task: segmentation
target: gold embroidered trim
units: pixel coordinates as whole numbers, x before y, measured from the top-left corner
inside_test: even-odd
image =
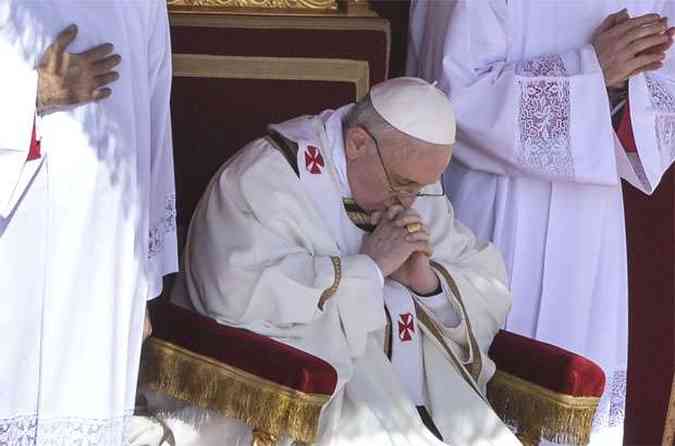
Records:
[[[332,285],[322,293],[319,302],[319,307],[322,311],[325,303],[327,301],[336,293],[338,289],[342,279],[342,273],[341,258],[332,255],[331,260],[334,270],[334,281]]]
[[[309,394],[277,384],[244,371],[162,340],[150,337],[144,347],[142,358],[141,384],[155,390],[205,409],[214,410],[226,416],[236,418],[254,428],[272,435],[288,434],[292,438],[298,441],[311,443],[315,441],[318,433],[319,419],[322,407],[329,401],[329,395]]]
[[[368,62],[344,59],[306,58],[282,57],[235,56],[221,56],[197,54],[173,54],[173,77],[230,79],[283,80],[341,82],[354,85],[356,102],[368,93],[370,82],[370,71]]]
[[[314,11],[321,10],[338,10],[337,0],[167,0],[169,7],[173,8],[180,7],[185,7],[199,10],[209,8],[225,10],[230,9],[236,10],[241,8],[256,9],[287,10],[310,10]]]
[[[585,445],[589,442],[592,425],[592,420],[599,402],[599,398],[593,397],[575,397],[558,393],[510,374],[498,370],[488,385],[488,398],[496,413],[508,424],[515,426],[519,431],[519,436],[525,444],[538,444],[539,439],[543,438],[553,442],[574,445]]]
[[[436,339],[446,352],[463,379],[474,389],[481,398],[487,401],[485,396],[480,391],[477,382],[473,377],[468,369],[455,355],[451,349],[447,344],[441,330],[435,321],[425,310],[421,305],[415,303],[418,322],[426,328],[432,336]]]
[[[431,265],[442,275],[450,289],[454,294],[458,301],[462,310],[467,326],[471,347],[473,351],[473,361],[467,367],[475,381],[478,382],[483,367],[481,351],[473,333],[470,319],[463,302],[462,296],[454,280],[447,270],[439,263],[432,261]]]

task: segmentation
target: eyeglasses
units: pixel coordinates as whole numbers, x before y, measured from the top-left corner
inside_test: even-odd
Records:
[[[389,192],[398,196],[409,197],[444,197],[446,196],[442,179],[440,182],[441,186],[441,193],[429,193],[417,192],[415,193],[398,188],[394,186],[388,171],[386,167],[380,150],[378,140],[367,127],[361,126],[361,127],[369,136],[373,141],[388,184]]]

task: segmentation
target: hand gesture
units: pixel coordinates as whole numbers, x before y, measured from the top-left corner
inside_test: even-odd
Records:
[[[439,284],[439,280],[436,274],[431,267],[430,260],[432,249],[430,242],[431,238],[430,232],[423,223],[420,215],[413,209],[408,209],[399,212],[394,221],[394,226],[405,228],[409,233],[407,239],[426,243],[426,249],[414,251],[406,261],[393,273],[388,278],[395,280],[419,294],[427,294],[432,292],[438,288]]]
[[[361,253],[369,256],[375,261],[385,277],[389,277],[394,271],[398,270],[409,257],[416,251],[423,252],[430,256],[431,252],[427,233],[423,231],[418,231],[412,234],[408,232],[403,221],[410,221],[414,223],[419,223],[419,216],[413,217],[400,206],[393,206],[386,211],[371,215],[371,222],[377,225],[375,230],[364,238],[361,248]]]
[[[76,25],[71,25],[59,34],[55,42],[46,50],[41,59],[38,69],[38,112],[45,113],[66,106],[78,105],[107,98],[112,94],[112,89],[103,87],[119,79],[119,74],[113,70],[121,61],[121,57],[113,53],[113,45],[108,43],[92,48],[79,54],[66,52],[66,48],[74,41],[77,35],[77,29]]]
[[[596,30],[593,39],[593,44],[605,78],[605,83],[608,88],[622,88],[628,78],[641,72],[653,70],[660,68],[666,52],[671,47],[675,28],[668,28],[667,19],[655,14],[648,14],[630,19],[625,9],[617,13],[609,15]]]

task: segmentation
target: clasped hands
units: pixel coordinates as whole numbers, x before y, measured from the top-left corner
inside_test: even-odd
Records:
[[[439,280],[430,263],[432,252],[430,232],[421,219],[420,215],[412,208],[407,209],[399,205],[395,205],[384,211],[372,213],[370,222],[377,226],[372,233],[364,237],[360,253],[368,256],[373,259],[380,269],[384,277],[394,280],[422,295],[431,293],[439,287]]]
[[[675,34],[675,28],[668,26],[668,19],[657,14],[648,14],[631,18],[625,9],[607,17],[596,30],[593,37],[593,46],[604,75],[606,87],[610,89],[621,89],[625,87],[628,78],[642,72],[651,71],[661,68],[667,51],[672,45]]]

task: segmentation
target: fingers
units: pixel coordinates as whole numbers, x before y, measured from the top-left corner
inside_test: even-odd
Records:
[[[72,24],[63,30],[57,37],[53,45],[54,50],[59,53],[63,53],[68,46],[74,41],[77,35],[78,30],[76,25]]]
[[[90,49],[78,54],[80,56],[85,59],[89,61],[97,61],[107,56],[113,52],[114,48],[113,43],[106,43]]]
[[[385,211],[385,214],[388,220],[392,220],[400,213],[406,210],[405,209],[404,207],[400,205],[394,205],[390,207]]]
[[[97,89],[116,81],[119,79],[119,73],[115,72],[111,72],[101,75],[95,76],[94,80],[95,82],[94,88]]]
[[[76,38],[78,30],[76,25],[72,24],[63,30],[57,37],[50,49],[55,53],[49,59],[47,69],[54,71],[59,68],[58,67],[61,61],[61,57],[67,48]]]
[[[416,241],[418,242],[414,242],[410,243],[413,252],[420,252],[428,256],[428,257],[432,257],[433,251],[428,241]]]
[[[658,53],[656,54],[643,54],[632,59],[628,63],[626,68],[627,72],[632,73],[637,72],[641,72],[643,67],[649,66],[657,63],[661,63],[665,57],[665,53]]]
[[[629,16],[626,9],[624,9],[615,13],[608,15],[598,27],[595,33],[599,33],[607,31],[618,24],[622,23],[629,19]]]
[[[632,29],[624,34],[620,35],[617,47],[620,48],[628,47],[633,43],[642,39],[654,36],[663,36],[667,28],[665,20],[658,20],[660,21]]]
[[[631,73],[630,76],[633,76],[640,73],[645,72],[654,71],[659,69],[663,67],[663,63],[661,62],[654,62],[639,68]]]
[[[405,236],[405,240],[408,242],[429,241],[431,240],[431,235],[426,227],[421,227],[421,229],[413,233],[410,233]]]
[[[95,101],[100,101],[109,98],[112,94],[112,90],[109,88],[100,88],[102,89],[95,90],[92,95],[92,99]]]
[[[422,223],[420,215],[413,209],[408,209],[404,213],[400,213],[394,221],[394,225],[397,227],[404,227],[413,224],[418,223]]]
[[[672,42],[671,38],[665,34],[656,35],[640,39],[635,41],[628,46],[627,51],[632,55],[636,55],[651,48],[662,47],[666,46],[669,42]],[[658,51],[651,51],[652,54],[660,52]]]
[[[121,63],[121,57],[118,55],[112,55],[96,62],[95,61],[94,68],[94,72],[97,74],[101,74],[109,72]]]
[[[615,37],[620,38],[631,32],[644,26],[654,24],[658,25],[661,19],[661,17],[657,14],[646,14],[644,15],[628,19],[623,22],[617,25],[608,32],[614,35]]]

